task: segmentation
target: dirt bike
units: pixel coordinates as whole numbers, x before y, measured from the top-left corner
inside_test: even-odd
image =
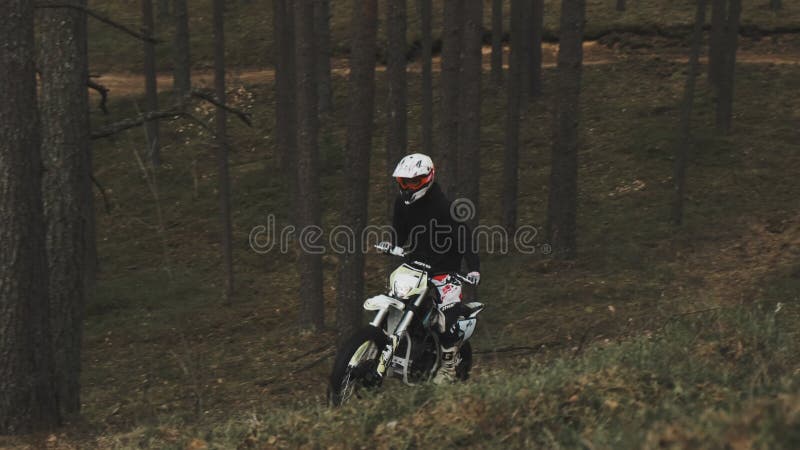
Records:
[[[387,295],[378,295],[367,299],[363,305],[364,310],[377,312],[370,324],[354,333],[338,351],[329,381],[328,392],[329,403],[334,406],[341,405],[362,389],[378,388],[387,376],[399,378],[408,386],[431,380],[441,365],[442,357],[438,334],[436,330],[444,319],[434,304],[438,291],[432,284],[429,272],[431,266],[421,261],[409,261],[401,264],[389,277],[389,289]],[[483,304],[476,302],[464,304],[464,312],[457,324],[461,337],[460,362],[456,369],[456,379],[464,381],[468,378],[472,363],[472,351],[469,339],[473,333],[477,322],[477,316],[484,308]],[[475,284],[470,279],[459,274],[449,274],[464,283]],[[406,256],[401,248],[397,247],[387,253],[402,257]]]

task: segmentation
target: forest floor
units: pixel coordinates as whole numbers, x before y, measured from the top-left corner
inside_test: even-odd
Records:
[[[616,36],[626,48],[622,49],[607,39],[602,42],[596,41],[588,41],[584,43],[584,65],[601,65],[618,63],[634,54],[640,58],[652,58],[667,59],[674,62],[686,62],[688,58],[686,50],[671,45],[666,41],[653,44],[654,38],[647,39],[648,45],[632,44],[622,37]],[[762,39],[745,42],[737,54],[737,62],[745,64],[800,64],[800,55],[798,51],[797,38],[791,35],[772,39]],[[99,72],[92,75],[95,80],[109,90],[110,95],[141,95],[144,91],[144,77],[141,73],[125,72]],[[247,84],[260,84],[273,82],[275,73],[272,68],[249,68],[235,67],[227,73],[230,81]],[[206,88],[213,86],[213,69],[193,70],[192,79],[196,86]],[[543,48],[543,68],[555,68],[558,44],[544,43]],[[347,58],[332,58],[332,70],[335,75],[344,77],[348,74]],[[160,72],[157,76],[158,90],[172,90],[173,77],[172,73]],[[408,67],[409,72],[416,73],[422,72],[420,63],[412,61]],[[433,70],[439,72],[441,59],[436,55],[433,59]],[[504,68],[508,69],[508,59],[509,47],[504,44]],[[491,52],[491,46],[484,46],[483,53],[486,58]],[[484,63],[484,67],[487,72],[491,69],[490,62],[487,58]],[[375,70],[384,71],[386,65],[378,65]],[[701,58],[702,63],[707,62],[706,58]]]
[[[595,349],[617,345],[626,352],[643,337],[663,335],[677,319],[697,317],[699,328],[726,328],[705,312],[757,305],[786,314],[790,336],[800,322],[800,184],[797,122],[800,118],[800,47],[796,41],[743,43],[737,75],[734,133],[727,137],[714,136],[712,98],[704,87],[698,93],[694,130],[697,147],[690,167],[685,226],[675,228],[667,220],[672,192],[671,168],[685,69],[681,47],[669,50],[588,43],[582,96],[579,235],[579,259],[561,264],[542,255],[486,254],[480,296],[488,306],[473,342],[477,352],[473,380],[456,392],[474,403],[442,403],[433,412],[479,418],[475,428],[499,430],[496,445],[530,446],[514,425],[481,422],[494,414],[510,423],[539,410],[549,413],[580,401],[570,392],[551,411],[526,377],[532,365],[541,364],[561,380],[581,380],[610,373],[569,366],[596,358]],[[273,94],[268,71],[243,71],[230,79],[231,103],[254,114],[254,128],[231,123],[231,164],[237,296],[228,308],[220,304],[215,161],[208,137],[193,124],[162,123],[163,166],[155,172],[138,164],[144,147],[136,130],[95,144],[95,173],[109,201],[107,213],[97,196],[100,267],[97,295],[88,305],[85,333],[82,418],[55,434],[20,440],[0,440],[0,446],[67,448],[215,448],[349,446],[347,438],[320,432],[352,425],[353,443],[405,426],[429,430],[413,413],[430,408],[430,398],[451,394],[390,384],[385,397],[364,402],[369,414],[351,408],[339,413],[321,410],[333,351],[332,318],[324,333],[303,332],[298,322],[297,278],[294,252],[258,255],[248,247],[248,232],[274,212],[278,226],[285,223],[292,207],[272,149]],[[552,92],[531,103],[523,117],[520,175],[520,223],[541,225],[544,215],[549,163]],[[496,200],[502,180],[505,93],[486,84],[482,124],[481,224],[493,224],[501,215]],[[324,228],[335,226],[341,194],[347,84],[343,72],[335,73],[335,113],[325,119],[321,140]],[[98,79],[112,89],[109,118],[93,112],[93,122],[109,122],[135,114],[140,100],[137,76],[112,73]],[[628,423],[683,447],[692,445],[667,425],[706,418],[704,407],[683,416],[642,413],[650,421]],[[372,178],[379,181],[386,171],[383,151],[385,76],[379,72]],[[800,377],[800,362],[794,355],[783,368],[755,366],[756,377],[729,388],[735,395],[743,395],[773,374]],[[410,149],[419,146],[419,83],[410,79],[409,103]],[[717,363],[703,339],[676,336],[682,349],[704,344],[676,362]],[[375,254],[367,257],[367,293],[383,289],[386,262]],[[649,390],[658,383],[628,381],[616,390],[628,389],[637,404],[653,406],[660,399]],[[387,183],[375,182],[370,193],[370,223],[383,223]],[[327,318],[334,315],[336,256],[324,256]],[[402,401],[428,395],[393,422],[379,411],[381,399]],[[586,405],[587,417],[577,413],[553,426],[545,419],[543,436],[560,429],[588,419],[595,410]],[[495,397],[509,409],[505,416],[478,401]],[[553,85],[552,48],[546,54],[545,86]],[[731,344],[749,356],[752,343],[743,337]],[[214,109],[201,104],[195,112],[210,121]],[[507,405],[524,402],[522,415]],[[718,433],[720,447],[734,439]],[[709,383],[704,391],[723,395]],[[382,442],[382,448],[409,446]]]

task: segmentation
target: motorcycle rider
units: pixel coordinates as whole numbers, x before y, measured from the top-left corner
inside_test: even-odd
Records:
[[[451,210],[452,202],[448,200],[438,184],[434,181],[435,169],[431,157],[417,153],[405,156],[397,165],[392,175],[398,184],[400,191],[395,201],[392,227],[395,234],[395,241],[391,243],[385,242],[378,245],[382,251],[389,252],[396,246],[410,246],[413,257],[430,265],[431,282],[437,287],[436,306],[439,313],[438,321],[442,359],[442,365],[433,381],[437,384],[455,381],[456,368],[460,362],[459,348],[462,342],[457,323],[459,317],[467,315],[467,309],[462,302],[462,287],[460,281],[451,275],[461,270],[462,259],[466,260],[468,271],[467,279],[476,285],[480,280],[480,265],[477,250],[473,245],[471,231],[465,221],[458,221]]]

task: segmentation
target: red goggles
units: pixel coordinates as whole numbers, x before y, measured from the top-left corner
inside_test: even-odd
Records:
[[[432,177],[432,173],[430,174],[417,176],[417,177],[408,178],[396,177],[396,179],[400,187],[405,190],[414,190],[419,189],[423,187],[430,181]]]

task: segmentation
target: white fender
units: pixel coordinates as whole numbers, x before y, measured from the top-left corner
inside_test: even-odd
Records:
[[[474,318],[481,312],[482,312],[485,307],[482,303],[478,302],[470,302],[465,305],[473,311],[470,315],[469,318]]]
[[[405,304],[398,300],[388,296],[384,295],[379,295],[367,299],[363,305],[363,309],[372,311],[385,309],[389,307],[393,307],[401,311],[405,309]]]
[[[458,326],[462,333],[463,337],[463,341],[467,341],[470,338],[474,331],[476,326],[477,320],[476,318],[469,318],[458,321]]]

